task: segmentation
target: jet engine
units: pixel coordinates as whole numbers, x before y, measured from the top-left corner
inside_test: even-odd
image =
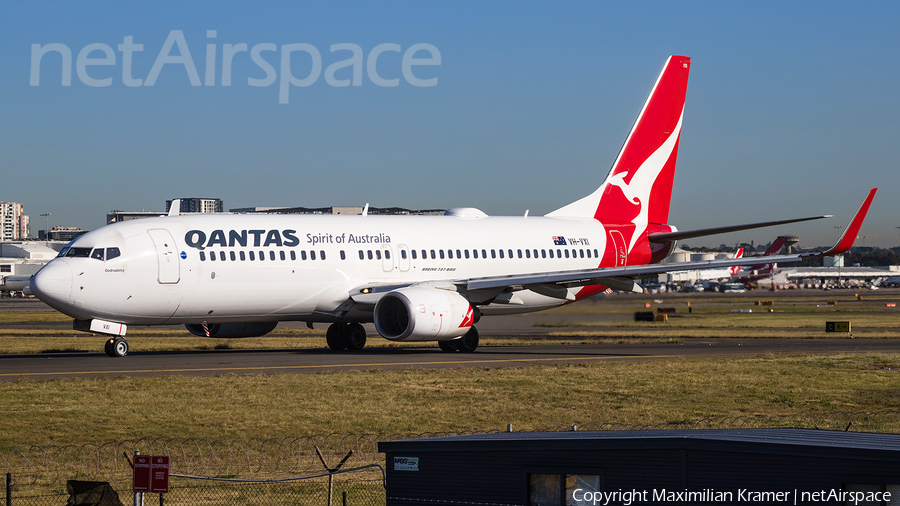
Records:
[[[451,340],[466,334],[474,324],[475,312],[467,299],[456,292],[424,287],[408,287],[389,292],[380,298],[374,310],[374,323],[379,334],[386,339],[397,341]]]
[[[278,322],[249,322],[245,323],[234,323],[208,324],[209,333],[209,337],[216,338],[235,338],[258,337],[262,336],[270,332],[276,327]],[[194,335],[202,337],[207,337],[207,335],[201,324],[186,324],[185,328]]]

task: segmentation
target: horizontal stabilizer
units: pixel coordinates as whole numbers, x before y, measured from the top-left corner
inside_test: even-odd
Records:
[[[665,233],[653,233],[648,236],[649,241],[656,243],[663,243],[667,242],[719,234],[752,229],[820,219],[833,217],[833,215],[818,216],[785,220],[747,224],[713,228],[671,232]]]

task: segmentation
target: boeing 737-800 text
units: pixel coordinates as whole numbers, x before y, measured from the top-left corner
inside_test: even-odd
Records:
[[[110,334],[106,353],[122,357],[129,349],[124,337],[128,325],[184,324],[194,336],[247,337],[267,334],[281,321],[327,322],[327,344],[334,349],[361,349],[367,340],[363,322],[373,322],[380,336],[394,341],[437,341],[444,351],[474,352],[479,340],[475,325],[483,315],[523,313],[550,308],[589,297],[608,289],[641,291],[635,280],[668,271],[756,264],[759,259],[732,259],[708,262],[659,264],[672,251],[677,240],[745,229],[822,218],[816,217],[682,232],[667,223],[691,58],[672,55],[667,61],[609,173],[596,192],[541,217],[490,217],[474,208],[451,209],[443,216],[362,216],[206,214],[164,216],[111,224],[75,239],[31,279],[31,288],[44,302],[75,319],[75,329]],[[836,246],[818,255],[833,255],[850,248],[874,194],[874,188]],[[797,261],[801,254],[767,258],[768,263]]]

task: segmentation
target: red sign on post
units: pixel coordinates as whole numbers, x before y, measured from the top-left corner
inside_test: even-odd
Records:
[[[169,456],[153,456],[151,459],[150,469],[151,473],[151,480],[150,493],[168,493],[169,475]]]
[[[133,474],[133,493],[150,492],[151,488],[151,456],[139,455],[134,455]]]

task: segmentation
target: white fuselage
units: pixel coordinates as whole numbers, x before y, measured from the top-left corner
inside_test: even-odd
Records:
[[[188,215],[141,219],[106,226],[78,238],[38,274],[33,284],[47,304],[79,320],[97,319],[128,324],[161,324],[299,320],[325,321],[360,288],[459,280],[491,276],[597,268],[607,243],[604,227],[594,219],[529,217],[282,215],[219,214],[215,215]],[[518,313],[558,306],[567,298],[551,297],[520,289],[514,302],[484,305],[483,314]],[[570,288],[569,301],[580,288]]]

